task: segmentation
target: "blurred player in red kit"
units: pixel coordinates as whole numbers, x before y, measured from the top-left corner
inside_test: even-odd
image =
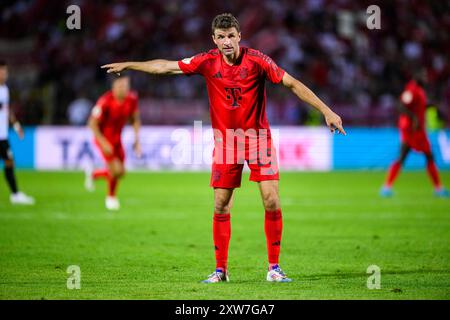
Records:
[[[211,180],[210,184],[214,189],[213,236],[216,260],[216,269],[203,283],[215,283],[229,280],[228,273],[228,251],[231,232],[230,215],[234,189],[240,187],[242,171],[245,159],[250,169],[250,180],[257,182],[265,211],[265,221],[264,225],[268,255],[268,269],[266,280],[272,282],[291,282],[278,264],[283,226],[278,184],[279,176],[275,150],[273,146],[270,129],[266,113],[266,99],[265,80],[278,84],[281,83],[292,91],[297,97],[313,106],[323,114],[326,122],[332,132],[338,131],[345,134],[340,117],[321,101],[315,94],[299,81],[277,66],[271,58],[256,50],[240,46],[241,35],[239,23],[235,17],[230,14],[221,14],[214,18],[212,24],[212,40],[218,48],[178,61],[159,59],[142,62],[132,62],[114,63],[102,66],[109,73],[118,73],[126,69],[142,71],[152,74],[185,75],[199,74],[205,78],[209,98],[211,122],[214,133],[214,148]],[[234,142],[237,135],[238,141],[237,151]],[[226,161],[222,160],[226,154]]]
[[[392,186],[398,175],[411,149],[424,154],[427,162],[426,169],[434,187],[434,195],[440,197],[449,197],[449,192],[443,186],[441,182],[431,149],[430,143],[427,137],[425,122],[425,116],[427,101],[426,92],[425,94],[424,86],[427,81],[426,70],[419,70],[406,85],[400,97],[400,110],[401,112],[398,123],[401,139],[401,145],[399,158],[391,165],[385,182],[379,194],[384,197],[389,197],[393,195]]]
[[[92,110],[88,124],[94,135],[95,143],[102,155],[107,167],[103,169],[98,169],[94,171],[88,168],[86,172],[85,187],[90,191],[94,189],[93,179],[106,179],[108,184],[108,194],[105,201],[106,208],[109,210],[117,210],[121,207],[119,201],[116,196],[117,188],[120,178],[125,174],[125,165],[124,167],[125,154],[121,140],[121,135],[123,127],[130,121],[133,126],[135,135],[134,150],[137,156],[141,157],[141,148],[139,138],[139,132],[141,124],[138,106],[138,98],[136,93],[130,91],[130,80],[128,76],[120,76],[112,80],[112,89],[101,96]]]

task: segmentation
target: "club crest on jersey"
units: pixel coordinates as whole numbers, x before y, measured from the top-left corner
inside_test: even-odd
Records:
[[[240,78],[243,79],[247,78],[248,74],[248,69],[244,67],[240,69]]]

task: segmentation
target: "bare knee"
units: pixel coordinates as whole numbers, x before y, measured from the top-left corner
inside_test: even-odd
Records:
[[[279,197],[276,193],[272,193],[272,192],[263,196],[263,201],[264,207],[266,211],[275,211],[279,209],[280,207],[280,202]]]
[[[125,172],[124,168],[121,166],[115,166],[110,169],[110,173],[113,178],[118,179],[124,176]]]
[[[216,197],[214,203],[214,209],[216,213],[223,214],[229,213],[231,209],[231,199],[227,199],[227,197]]]
[[[124,169],[120,169],[116,171],[114,176],[118,179],[123,177],[125,175],[125,171]]]

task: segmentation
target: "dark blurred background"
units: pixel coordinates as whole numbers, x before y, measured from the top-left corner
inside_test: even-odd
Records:
[[[147,60],[156,58],[179,59],[214,48],[211,38],[211,21],[217,13],[232,12],[240,21],[243,40],[240,45],[254,47],[270,56],[283,68],[306,84],[341,115],[346,125],[369,126],[393,126],[397,120],[396,103],[404,85],[413,70],[419,66],[426,67],[430,81],[427,91],[430,101],[436,105],[446,126],[450,126],[450,1],[347,1],[309,0],[305,1],[283,0],[212,1],[194,0],[137,1],[59,1],[55,0],[17,1],[2,0],[0,6],[0,58],[7,60],[10,68],[10,87],[13,108],[23,123],[31,125],[48,124],[84,124],[90,109],[109,84],[105,72],[99,68],[102,64],[127,60]],[[147,124],[192,124],[193,120],[209,120],[207,95],[203,79],[199,77],[156,77],[134,71],[132,78],[133,87],[139,93],[143,122]],[[282,86],[268,85],[268,105],[269,121],[274,125],[318,125],[323,120]],[[69,30],[66,26],[66,9],[71,3],[81,7],[81,30]],[[366,25],[367,6],[377,4],[381,9],[381,30],[369,30]]]

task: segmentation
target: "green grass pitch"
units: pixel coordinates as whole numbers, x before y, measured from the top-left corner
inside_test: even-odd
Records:
[[[244,175],[242,187],[237,190],[232,216],[232,235],[229,254],[230,282],[210,285],[200,283],[214,268],[214,255],[212,241],[212,191],[209,187],[209,173],[129,173],[119,187],[122,209],[116,213],[109,213],[104,208],[105,182],[98,182],[95,193],[87,193],[83,187],[83,174],[79,172],[42,172],[18,171],[19,185],[38,200],[35,207],[10,206],[5,182],[0,182],[0,299],[387,299],[450,299],[450,199],[437,199],[432,196],[432,188],[425,172],[403,172],[397,181],[394,199],[381,199],[377,192],[385,176],[384,172],[282,173],[280,187],[284,224],[281,265],[294,282],[282,284],[266,283],[266,254],[264,230],[264,213],[256,184],[248,181],[248,175]],[[81,270],[81,290],[69,290],[66,286],[68,265],[78,265]],[[367,269],[372,264],[381,268],[381,289],[368,290],[367,285]],[[446,185],[450,187],[450,172],[443,172],[442,177]]]

